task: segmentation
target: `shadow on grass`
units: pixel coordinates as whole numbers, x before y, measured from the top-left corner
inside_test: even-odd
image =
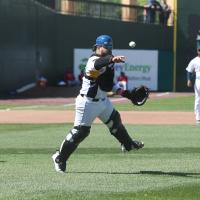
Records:
[[[128,152],[126,153],[129,154],[158,154],[163,153],[170,154],[175,153],[175,154],[179,153],[183,154],[189,153],[187,154],[198,153],[200,152],[200,147],[186,147],[182,148],[174,147],[168,148],[170,147],[156,148],[151,148],[147,147],[140,150],[136,150]],[[51,154],[55,152],[55,148],[0,148],[1,155],[2,154]],[[120,147],[118,148],[106,148],[99,147],[95,148],[79,148],[74,152],[77,154],[122,154]]]
[[[191,177],[200,178],[200,173],[184,172],[171,172],[155,171],[140,171],[140,174],[144,174],[155,175],[165,175],[174,176],[187,177]]]
[[[183,177],[196,178],[200,178],[200,173],[186,172],[171,172],[155,171],[147,171],[131,172],[108,172],[98,171],[100,172],[94,171],[90,171],[92,172],[87,171],[79,172],[72,171],[70,172],[66,172],[69,173],[86,174],[103,174],[120,175],[145,175],[162,176],[174,176]]]

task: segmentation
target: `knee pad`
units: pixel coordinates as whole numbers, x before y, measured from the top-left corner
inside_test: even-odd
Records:
[[[82,141],[89,135],[90,131],[90,127],[84,126],[75,126],[69,133],[66,137],[66,140],[77,145]]]

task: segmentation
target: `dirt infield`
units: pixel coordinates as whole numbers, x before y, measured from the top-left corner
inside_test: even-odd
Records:
[[[17,110],[6,111],[6,110],[0,112],[0,123],[68,123],[73,122],[74,118],[74,111],[43,111],[25,110],[15,111]],[[192,112],[139,112],[125,111],[121,111],[121,116],[124,123],[129,124],[195,124],[194,115]],[[95,123],[100,123],[100,121],[95,119]]]
[[[14,110],[7,109],[3,110],[0,110],[0,124],[7,123],[73,123],[75,114],[74,111],[70,111],[48,110],[43,111],[39,110]],[[171,111],[166,112],[162,111],[163,112],[148,112],[140,111],[142,112],[130,111],[120,111],[123,122],[127,124],[195,124],[194,113],[192,112],[169,112]],[[24,105],[55,104],[74,104],[74,98],[38,98],[36,99],[24,99],[0,100],[0,103],[6,104],[7,103],[11,104]],[[178,96],[185,96],[194,95],[191,93],[169,93],[153,93],[150,95],[150,99],[170,98]],[[115,103],[120,103],[126,101],[126,99],[118,98],[111,98],[112,101],[115,101]],[[97,118],[94,123],[101,123]]]

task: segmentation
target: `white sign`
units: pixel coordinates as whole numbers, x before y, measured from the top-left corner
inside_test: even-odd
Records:
[[[119,49],[115,49],[117,50],[113,50],[113,55],[122,55],[126,57],[126,62],[121,64],[115,64],[115,79],[118,77],[121,71],[125,72],[128,78],[128,88],[131,89],[140,85],[146,85],[152,90],[156,91],[158,88],[158,51],[156,50],[133,50]],[[80,73],[80,70],[84,68],[87,62],[87,60],[91,55],[93,53],[92,50],[88,49],[74,49],[74,74],[77,78]]]

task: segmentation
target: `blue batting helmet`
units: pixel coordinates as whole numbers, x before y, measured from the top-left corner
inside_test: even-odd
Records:
[[[96,38],[96,42],[95,46],[103,46],[108,49],[112,50],[113,46],[113,42],[111,37],[108,35],[101,35]]]

